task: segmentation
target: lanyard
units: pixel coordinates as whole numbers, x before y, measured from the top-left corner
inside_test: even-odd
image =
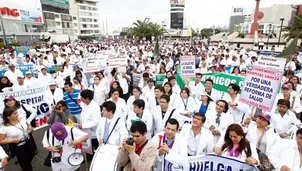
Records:
[[[170,144],[169,145],[166,138],[166,134],[164,132],[163,141],[165,141],[169,148],[169,149],[173,149],[172,148],[174,144],[175,138],[172,140]],[[166,166],[166,161],[164,160],[164,168],[163,166],[164,170]],[[164,153],[164,158],[166,157],[165,156],[167,155],[165,154]]]
[[[10,123],[9,124],[22,131],[23,133],[25,133],[24,127],[22,126],[22,124],[18,121],[18,124],[20,124],[21,125],[21,128],[20,128],[14,125],[13,125]],[[17,124],[16,125],[17,125]],[[22,128],[22,129],[21,129]]]
[[[182,99],[183,103],[186,111],[187,109],[188,99],[186,99],[186,104],[183,98]]]

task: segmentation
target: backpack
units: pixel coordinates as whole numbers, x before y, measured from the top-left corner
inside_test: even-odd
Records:
[[[271,163],[269,159],[266,154],[262,153],[257,147],[256,151],[257,150],[259,161],[260,162],[258,166],[256,167],[261,171],[271,171],[275,169],[273,165]],[[252,155],[250,144],[249,142],[248,144],[246,153],[247,157],[251,157]]]

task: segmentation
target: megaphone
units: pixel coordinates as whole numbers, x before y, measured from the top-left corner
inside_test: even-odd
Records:
[[[79,165],[84,161],[84,157],[82,153],[82,144],[78,144],[80,145],[76,145],[75,150],[75,152],[68,157],[68,161],[70,165],[74,166],[78,166]]]

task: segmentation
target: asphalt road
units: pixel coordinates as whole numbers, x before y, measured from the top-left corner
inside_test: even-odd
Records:
[[[48,127],[37,130],[33,134],[37,145],[38,151],[38,153],[34,158],[32,162],[33,167],[34,171],[51,171],[51,167],[47,167],[43,165],[45,159],[48,153],[43,147],[42,145],[42,141],[44,134],[45,130],[49,129],[48,128]],[[16,158],[10,160],[8,166],[5,170],[6,171],[21,171],[19,164],[15,164]],[[86,171],[85,166],[85,164],[82,164],[80,170],[81,171]],[[89,170],[90,161],[89,163],[88,161],[88,169],[86,170]]]

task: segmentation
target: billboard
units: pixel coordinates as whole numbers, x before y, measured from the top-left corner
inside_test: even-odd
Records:
[[[170,4],[173,5],[185,5],[185,0],[170,0]]]
[[[18,0],[8,0],[10,1],[5,1],[1,2],[0,7],[0,12],[2,16],[4,19],[17,20],[25,22],[38,23],[43,23],[42,12],[41,4],[39,0],[26,0],[26,3],[20,3],[20,1]]]
[[[244,7],[232,7],[232,16],[237,15],[244,15],[246,12],[246,8]]]
[[[41,3],[47,5],[49,5],[57,7],[69,9],[69,0],[41,0]]]

